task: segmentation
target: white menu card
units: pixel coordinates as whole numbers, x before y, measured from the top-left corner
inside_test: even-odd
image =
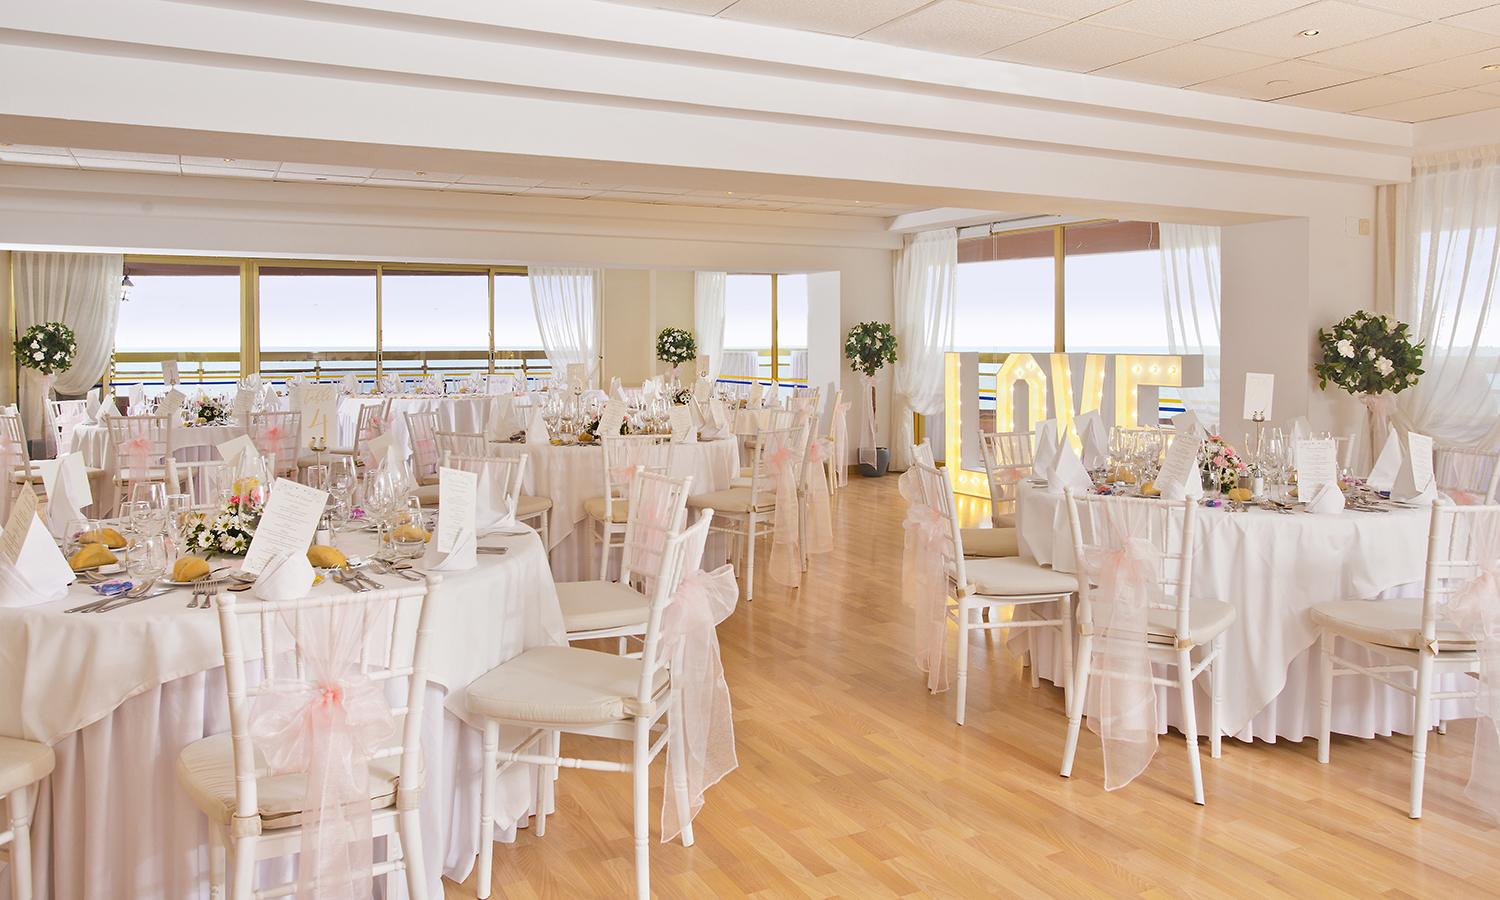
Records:
[[[1297,494],[1299,499],[1305,501],[1313,497],[1322,485],[1332,482],[1336,484],[1338,473],[1336,443],[1332,438],[1317,440],[1299,440],[1296,445],[1297,483]]]
[[[38,499],[34,490],[30,484],[25,484],[22,489],[13,506],[5,526],[4,532],[0,534],[0,556],[13,564],[17,563],[29,532],[32,520],[36,518]]]
[[[1433,460],[1433,451],[1434,441],[1432,437],[1409,431],[1408,436],[1409,456],[1411,463],[1413,486],[1417,492],[1425,491],[1434,478]]]
[[[687,405],[673,405],[670,411],[670,418],[671,438],[673,442],[682,442],[692,440],[694,436],[694,431],[690,409]]]
[[[612,397],[608,401],[601,415],[600,423],[596,433],[599,438],[618,436],[627,412],[626,404],[622,400]]]
[[[1271,414],[1274,388],[1274,374],[1246,373],[1246,379],[1243,418],[1251,421],[1258,412],[1269,420]]]
[[[321,439],[327,449],[336,446],[338,437],[337,408],[338,399],[337,385],[330,383],[306,384],[301,391],[302,431],[304,443],[310,447],[313,439]]]
[[[1191,485],[1189,479],[1197,480],[1201,484],[1197,462],[1197,455],[1202,442],[1201,428],[1195,423],[1188,423],[1186,429],[1179,429],[1168,448],[1156,478],[1155,487],[1166,496],[1169,487],[1181,488],[1185,497]]]
[[[278,478],[264,510],[246,554],[242,569],[248,574],[257,574],[278,552],[290,555],[305,554],[314,536],[328,497],[327,492],[283,478]]]
[[[475,508],[479,473],[444,467],[439,468],[439,517],[436,547],[438,553],[448,553],[452,551],[460,535],[465,529],[474,533],[476,519]]]

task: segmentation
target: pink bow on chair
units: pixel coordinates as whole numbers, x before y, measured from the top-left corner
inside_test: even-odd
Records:
[[[833,536],[827,479],[823,477],[823,464],[831,457],[833,442],[825,438],[814,439],[810,449],[810,463],[818,477],[809,477],[807,483],[809,510],[809,533],[807,537],[808,551],[812,553],[830,552],[833,548]]]
[[[836,405],[833,412],[832,429],[833,457],[836,469],[836,482],[839,487],[846,486],[848,475],[846,466],[848,437],[847,430],[847,414],[851,406],[849,400]]]
[[[1466,796],[1493,816],[1500,818],[1500,709],[1491,679],[1500,673],[1500,574],[1490,563],[1479,566],[1479,573],[1451,595],[1446,604],[1446,616],[1458,627],[1468,630],[1476,639],[1479,664],[1478,693],[1476,700],[1477,723],[1471,763],[1471,776],[1465,790]],[[1490,561],[1496,559],[1493,536],[1478,542],[1483,551],[1479,558]]]
[[[669,658],[674,690],[680,691],[681,717],[671,738],[682,741],[686,796],[678,795],[674,754],[669,752],[663,795],[661,840],[665,843],[678,834],[702,807],[704,791],[737,767],[729,691],[722,669],[716,626],[734,611],[739,593],[733,567],[728,564],[708,573],[699,568],[683,578],[662,616],[662,656]],[[678,808],[686,811],[685,822]]]
[[[273,456],[273,465],[276,471],[271,473],[269,477],[274,479],[281,466],[281,459],[283,442],[290,437],[290,433],[275,423],[261,430],[259,438],[261,452],[270,452]]]
[[[353,900],[370,897],[372,856],[368,763],[395,728],[383,691],[356,668],[367,610],[348,607],[303,610],[299,616],[283,613],[283,619],[302,645],[308,679],[266,681],[252,711],[251,737],[265,756],[269,773],[307,772],[307,787],[303,806],[298,887],[298,896],[323,900]]]
[[[1119,551],[1093,545],[1087,549],[1086,562],[1090,575],[1098,581],[1099,604],[1107,604],[1109,619],[1095,639],[1096,670],[1099,677],[1098,715],[1090,719],[1090,728],[1100,734],[1104,751],[1106,791],[1123,787],[1145,770],[1158,749],[1156,703],[1147,639],[1147,613],[1157,586],[1162,554],[1149,539],[1125,536]]]
[[[905,532],[902,577],[902,600],[915,613],[916,661],[919,669],[927,674],[929,690],[934,693],[947,690],[948,684],[945,670],[948,585],[948,563],[951,553],[943,519],[938,511],[923,503],[912,503],[903,524]]]
[[[127,473],[129,478],[133,481],[145,481],[149,479],[151,462],[156,446],[149,436],[141,435],[124,442],[119,447],[126,457]]]
[[[763,462],[764,471],[775,480],[777,496],[773,540],[769,563],[771,578],[788,587],[799,587],[801,578],[801,562],[799,549],[799,523],[797,505],[796,470],[798,459],[794,448],[786,444],[765,455]]]

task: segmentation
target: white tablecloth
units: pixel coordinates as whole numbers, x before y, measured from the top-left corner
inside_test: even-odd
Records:
[[[73,429],[69,451],[82,454],[86,466],[103,469],[108,480],[100,485],[105,494],[96,498],[92,513],[99,516],[113,515],[114,511],[112,507],[113,483],[117,470],[114,446],[110,443],[107,425],[80,423]],[[214,446],[246,433],[242,425],[174,427],[171,432],[171,446],[174,457],[181,461],[190,462],[219,458]]]
[[[360,407],[390,400],[391,432],[401,453],[410,457],[411,449],[404,413],[438,412],[438,430],[474,433],[483,432],[491,397],[483,394],[461,395],[397,396],[362,395],[341,397],[338,409],[339,441],[341,446],[351,446],[354,440]]]
[[[588,580],[597,577],[597,573],[588,571],[588,535],[584,505],[587,500],[604,494],[603,451],[599,445],[563,445],[514,443],[489,443],[493,454],[505,456],[531,455],[523,492],[529,496],[548,497],[554,502],[548,526],[554,577],[559,581]],[[725,440],[678,443],[673,452],[672,477],[693,476],[690,494],[695,495],[729,489],[731,480],[738,474],[738,453],[735,440]],[[711,559],[716,552],[711,548],[708,552]]]
[[[100,616],[62,613],[96,594],[76,584],[65,600],[28,609],[0,609],[0,734],[51,742],[58,757],[56,771],[43,783],[32,841],[40,897],[61,900],[172,900],[207,897],[207,823],[175,782],[176,757],[187,743],[229,729],[216,613],[185,609],[186,595],[178,591]],[[423,739],[427,774],[420,804],[431,897],[442,897],[440,875],[463,881],[480,849],[475,830],[482,732],[464,722],[463,689],[478,675],[531,647],[565,641],[561,615],[541,541],[531,533],[491,540],[511,547],[505,556],[481,555],[478,569],[446,575],[438,591]],[[532,775],[523,768],[505,776],[501,797],[506,833],[530,808]],[[342,590],[329,583],[316,590]]]
[[[1428,510],[1394,510],[1388,513],[1346,512],[1340,515],[1284,514],[1258,509],[1233,514],[1220,507],[1199,509],[1192,586],[1193,598],[1213,598],[1232,603],[1239,615],[1226,635],[1225,654],[1217,664],[1225,679],[1223,718],[1226,733],[1245,739],[1301,738],[1316,734],[1318,707],[1318,632],[1308,610],[1319,602],[1420,594],[1430,514]],[[1410,730],[1411,699],[1406,695],[1362,677],[1335,679],[1334,731],[1364,736]],[[1064,572],[1075,569],[1064,498],[1022,481],[1018,490],[1017,519],[1021,552]],[[1039,672],[1061,678],[1061,657],[1039,637]],[[1157,703],[1162,726],[1179,723],[1178,699],[1162,693]],[[1473,701],[1446,701],[1438,707],[1442,718],[1472,717]],[[1202,734],[1207,726],[1207,698],[1200,687],[1197,706]]]

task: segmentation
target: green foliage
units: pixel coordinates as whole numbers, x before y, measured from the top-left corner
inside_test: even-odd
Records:
[[[676,366],[695,359],[697,355],[695,339],[691,332],[679,328],[669,327],[659,332],[656,354],[656,358],[671,365]]]
[[[845,358],[850,361],[853,370],[872,377],[886,363],[894,364],[897,360],[898,341],[894,335],[890,324],[871,321],[859,323],[849,330],[845,346]]]
[[[1320,388],[1326,389],[1330,382],[1352,394],[1377,394],[1387,391],[1397,393],[1414,385],[1421,374],[1422,344],[1412,344],[1407,335],[1407,324],[1360,311],[1349,316],[1329,330],[1320,330],[1318,334],[1324,360],[1313,368],[1320,378]]]
[[[38,370],[46,375],[67,370],[72,364],[76,350],[76,340],[73,330],[60,323],[53,322],[33,325],[13,344],[17,362],[24,367]]]

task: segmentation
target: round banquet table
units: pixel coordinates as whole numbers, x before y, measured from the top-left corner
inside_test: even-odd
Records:
[[[1225,681],[1222,715],[1225,733],[1243,740],[1316,737],[1318,732],[1320,651],[1309,608],[1321,602],[1421,595],[1430,509],[1394,509],[1387,513],[1285,514],[1256,508],[1240,513],[1205,507],[1198,509],[1191,596],[1227,601],[1237,609],[1237,619],[1226,634],[1226,649],[1217,667]],[[1410,696],[1366,678],[1337,678],[1332,703],[1334,732],[1365,737],[1410,732],[1414,706]],[[1021,553],[1064,572],[1076,572],[1065,497],[1023,480],[1017,488],[1017,533]],[[1060,684],[1062,671],[1057,632],[1046,628],[1037,634],[1039,673]],[[1434,701],[1437,716],[1446,719],[1474,717],[1473,700]],[[1158,688],[1159,729],[1179,725],[1180,704]],[[1208,698],[1199,679],[1197,708],[1200,735],[1208,732]],[[1341,642],[1339,651],[1352,660],[1375,664],[1387,662]],[[1449,675],[1436,690],[1458,689],[1469,676]],[[1024,636],[1011,646],[1015,653],[1025,649]]]
[[[190,742],[229,729],[217,613],[185,609],[187,594],[180,590],[107,613],[65,615],[62,611],[98,596],[76,583],[64,600],[24,609],[0,608],[0,735],[46,742],[56,751],[57,767],[41,784],[33,828],[33,867],[40,900],[176,900],[209,897],[207,821],[176,783],[177,755]],[[477,823],[482,727],[464,709],[464,688],[477,676],[532,647],[565,643],[561,614],[541,540],[530,532],[486,538],[487,545],[509,547],[505,555],[480,554],[477,569],[447,573],[429,602],[437,602],[423,731],[425,781],[419,805],[430,897],[443,897],[441,875],[460,881],[469,875],[479,849]],[[526,767],[514,767],[501,776],[499,830],[509,839],[530,810],[535,774]],[[339,535],[340,546],[356,553],[374,545],[368,535]],[[329,581],[313,592],[343,590]],[[261,863],[288,875],[285,863]],[[0,897],[8,897],[8,879],[3,879]],[[245,646],[259,648],[251,635]]]
[[[493,442],[488,445],[495,456],[517,456],[524,453],[530,456],[523,493],[529,496],[547,497],[554,501],[548,527],[554,578],[559,581],[592,580],[598,573],[588,571],[589,536],[584,505],[588,499],[604,495],[603,450],[598,444],[529,444],[522,442]],[[683,442],[673,448],[671,476],[677,478],[692,476],[691,495],[727,490],[739,469],[737,441],[732,439]],[[724,551],[718,543],[711,541],[705,557],[715,559]]]
[[[401,454],[408,458],[412,452],[404,413],[438,412],[438,430],[472,433],[478,433],[483,431],[492,394],[460,394],[456,395],[421,395],[399,396],[363,395],[341,397],[338,408],[339,444],[346,447],[353,445],[360,407],[390,400],[391,433]]]
[[[105,496],[95,498],[93,515],[104,516],[113,515],[115,510],[111,506],[113,483],[117,470],[115,450],[109,439],[108,428],[103,423],[91,424],[79,422],[73,429],[69,451],[82,454],[86,466],[102,469],[106,472]],[[173,454],[179,461],[190,462],[218,459],[216,445],[245,434],[245,428],[240,424],[220,425],[174,426],[170,432],[170,442]]]

